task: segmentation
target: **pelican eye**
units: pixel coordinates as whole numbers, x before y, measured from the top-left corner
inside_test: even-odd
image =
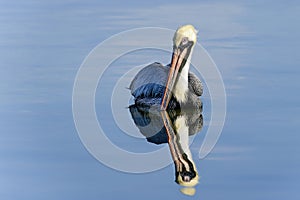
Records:
[[[189,41],[187,37],[183,37],[185,38],[182,38],[181,45],[183,45],[184,47],[184,45],[188,44]]]

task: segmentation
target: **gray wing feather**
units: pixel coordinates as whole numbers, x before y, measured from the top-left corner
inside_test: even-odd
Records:
[[[165,86],[167,78],[168,72],[168,68],[163,66],[162,64],[156,62],[151,64],[140,70],[133,80],[132,81],[130,85],[131,94],[136,98],[151,97],[157,97],[162,96]]]
[[[203,92],[203,87],[202,83],[196,75],[190,72],[189,71],[188,77],[188,81],[189,85],[188,83],[189,90],[198,96],[201,96]]]

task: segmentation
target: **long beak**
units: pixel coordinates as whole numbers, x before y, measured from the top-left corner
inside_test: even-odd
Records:
[[[168,76],[168,78],[165,89],[161,104],[161,110],[166,110],[168,106],[170,100],[172,96],[172,92],[176,81],[177,79],[178,73],[182,63],[183,59],[184,59],[187,52],[187,50],[186,48],[181,51],[179,48],[175,48],[173,53],[172,58],[170,70]]]

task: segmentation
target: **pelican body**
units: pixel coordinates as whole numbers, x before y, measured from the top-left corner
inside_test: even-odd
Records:
[[[160,105],[161,110],[174,109],[189,106],[194,106],[202,108],[202,103],[198,97],[202,95],[203,88],[200,80],[194,74],[189,72],[190,62],[193,49],[196,42],[196,38],[197,32],[192,25],[186,25],[177,29],[173,38],[173,51],[171,63],[165,66],[157,62],[151,64],[141,69],[132,81],[130,85],[131,94],[134,96],[136,104],[142,107],[146,106],[147,107],[155,105]]]

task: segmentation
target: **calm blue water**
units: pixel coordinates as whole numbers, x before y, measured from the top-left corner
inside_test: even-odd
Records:
[[[259,1],[195,2],[170,1],[163,3],[156,1],[124,3],[122,0],[116,3],[92,1],[86,3],[79,1],[2,1],[0,3],[0,62],[1,66],[0,83],[0,199],[166,199],[299,199],[300,174],[299,170],[300,164],[298,127],[300,122],[299,65],[300,4],[296,1],[279,2],[267,1],[263,3]],[[112,35],[128,29],[149,26],[155,26],[176,29],[180,24],[191,23],[199,30],[199,41],[207,50],[216,63],[223,77],[227,94],[227,117],[221,137],[212,153],[202,161],[197,158],[200,143],[192,144],[191,149],[201,178],[193,198],[180,193],[179,187],[174,181],[174,169],[172,165],[156,172],[144,174],[130,174],[116,171],[101,164],[86,151],[77,134],[72,117],[72,89],[76,74],[83,60],[94,47]],[[124,140],[112,135],[112,140],[121,146],[133,150],[136,143],[138,153],[157,147],[152,146],[144,140]],[[149,61],[169,62],[169,57],[166,52],[161,55],[157,52],[150,55]],[[112,83],[123,71],[121,69],[105,73],[111,78],[107,88],[112,87]],[[118,130],[108,116],[105,125],[107,129],[117,134]],[[120,60],[114,65],[129,67],[130,60]],[[101,101],[106,102],[107,95],[97,94],[98,106]],[[104,119],[100,110],[96,110],[98,117]],[[208,120],[209,108],[203,116]],[[204,136],[200,133],[197,138],[200,142]],[[139,52],[145,56],[148,52]],[[203,100],[208,102],[206,94]]]

